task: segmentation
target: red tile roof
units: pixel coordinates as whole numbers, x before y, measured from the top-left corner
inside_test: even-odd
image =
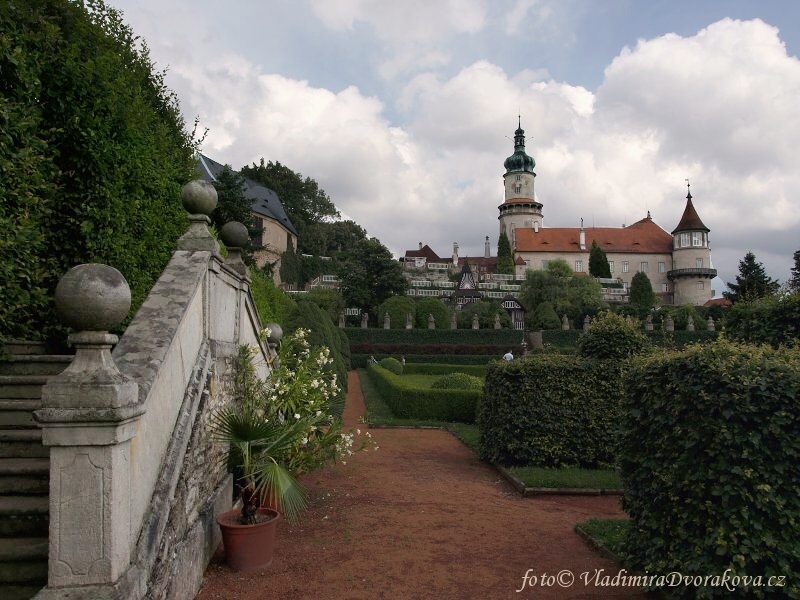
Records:
[[[722,297],[720,298],[714,298],[709,300],[704,303],[703,307],[712,307],[717,306],[728,307],[732,305],[731,301],[726,298]]]
[[[647,217],[625,228],[597,227],[585,227],[586,239],[586,251],[590,250],[593,239],[607,253],[672,253],[673,237]],[[536,232],[531,228],[516,228],[516,251],[521,252],[580,252],[579,241],[580,228],[542,228]]]

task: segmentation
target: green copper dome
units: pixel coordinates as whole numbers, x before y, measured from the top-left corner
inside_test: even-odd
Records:
[[[515,152],[504,161],[504,165],[506,173],[517,172],[529,172],[535,174],[533,170],[536,164],[534,159],[525,152],[525,138],[524,131],[520,126],[515,132],[514,142],[515,144]]]

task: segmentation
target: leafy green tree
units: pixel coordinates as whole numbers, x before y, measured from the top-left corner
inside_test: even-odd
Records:
[[[377,312],[378,326],[383,327],[384,314],[389,314],[390,320],[390,327],[393,329],[404,329],[406,321],[406,317],[407,313],[411,313],[413,321],[415,310],[415,304],[413,300],[407,296],[397,295],[386,299],[379,307]]]
[[[736,284],[728,283],[729,291],[723,292],[723,296],[733,303],[740,301],[750,301],[775,294],[779,288],[778,282],[770,278],[766,273],[762,264],[756,261],[755,254],[749,251],[739,263],[739,273],[736,277]]]
[[[310,290],[306,298],[316,304],[321,308],[330,316],[333,323],[338,325],[339,314],[345,307],[343,296],[337,290],[319,286]]]
[[[120,13],[100,0],[27,0],[23,2],[2,2],[0,15],[0,198],[0,336],[33,337],[61,332],[50,301],[58,278],[76,263],[105,262],[120,270],[131,286],[135,311],[168,261],[188,223],[180,201],[180,188],[193,177],[196,140],[186,130],[175,96],[164,84],[164,74],[155,71],[147,50],[121,18]]]
[[[653,290],[652,285],[646,273],[642,272],[638,272],[632,277],[630,292],[630,304],[635,308],[648,310],[656,305],[657,298]]]
[[[450,327],[450,310],[446,304],[437,298],[427,298],[423,297],[415,300],[416,322],[416,327],[421,328],[428,328],[428,315],[433,315],[437,329],[446,329]]]
[[[508,237],[505,232],[502,232],[499,237],[498,243],[497,260],[497,269],[498,273],[512,275],[514,274],[514,261],[511,246]]]
[[[539,303],[530,318],[529,322],[532,329],[544,329],[551,330],[561,328],[561,320],[556,313],[552,303],[547,301]]]
[[[313,178],[305,177],[279,162],[265,162],[263,157],[258,165],[245,166],[240,171],[242,175],[276,191],[289,217],[299,234],[298,241],[300,253],[314,254],[312,250],[304,246],[306,239],[310,243],[312,238],[307,238],[306,230],[309,226],[326,220],[338,218],[340,214],[328,195]]]
[[[800,291],[800,250],[796,250],[793,255],[794,265],[791,270],[791,276],[787,283],[788,289],[795,291]]]
[[[589,273],[592,277],[601,278],[611,278],[610,266],[605,253],[595,240],[593,240],[590,250],[589,261]]]
[[[226,165],[213,184],[218,194],[218,204],[211,216],[212,222],[218,229],[230,221],[237,221],[245,225],[249,231],[253,229],[253,217],[251,211],[251,202],[245,195],[246,184],[244,177],[232,170],[230,166]]]
[[[502,306],[499,300],[489,300],[485,299],[480,301],[467,304],[457,314],[457,322],[458,328],[465,329],[469,329],[472,327],[473,315],[477,314],[479,319],[479,325],[481,329],[494,328],[495,316],[499,315],[502,328],[510,328],[512,325],[510,317],[507,312]]]
[[[303,248],[306,253],[318,256],[336,257],[340,252],[367,238],[367,234],[365,230],[351,219],[343,221],[323,221],[309,225],[305,230]]]
[[[400,264],[377,238],[370,238],[358,242],[340,253],[338,262],[340,285],[340,289],[348,307],[359,307],[375,316],[377,307],[390,296],[404,294],[407,287],[407,281],[403,274]]]
[[[295,306],[294,300],[277,287],[270,276],[258,269],[251,269],[250,273],[251,281],[251,290],[256,308],[263,324],[273,323],[284,324],[288,315]]]
[[[303,274],[302,257],[295,251],[294,246],[290,244],[285,251],[281,254],[280,268],[279,272],[280,276],[280,281],[286,284],[302,287],[305,285]]]
[[[605,307],[606,303],[602,300],[601,285],[592,278],[574,275],[568,264],[562,260],[555,260],[550,262],[546,270],[527,271],[525,280],[522,285],[518,297],[522,303],[529,311],[533,311],[543,303],[549,303],[557,315],[567,315],[569,319],[573,321],[583,314],[593,313]]]
[[[648,338],[641,332],[638,325],[629,321],[624,317],[608,311],[599,314],[591,322],[587,330],[580,335],[576,346],[577,354],[584,357],[604,359],[623,359],[629,356],[640,353],[648,349],[650,345]]]

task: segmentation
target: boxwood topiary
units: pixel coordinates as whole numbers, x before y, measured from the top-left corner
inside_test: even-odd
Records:
[[[474,389],[481,390],[483,387],[483,379],[463,373],[454,372],[442,376],[438,378],[431,384],[431,388],[436,389]]]
[[[403,366],[400,361],[392,357],[388,357],[381,360],[379,364],[384,368],[397,375],[402,375],[403,371]]]
[[[588,328],[578,339],[577,346],[577,354],[584,357],[606,359],[622,359],[645,350],[650,346],[648,338],[640,331],[637,326],[621,316],[610,312],[605,312],[597,315]]]

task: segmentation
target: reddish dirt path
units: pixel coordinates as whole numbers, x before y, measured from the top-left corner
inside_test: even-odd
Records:
[[[198,600],[313,599],[471,599],[632,598],[645,600],[649,596],[634,588],[586,586],[580,574],[603,569],[603,575],[614,576],[620,567],[591,550],[572,530],[575,524],[591,517],[623,517],[617,497],[559,497],[521,498],[491,469],[449,433],[437,430],[371,429],[379,450],[359,452],[344,464],[333,465],[304,479],[312,497],[312,506],[298,525],[280,524],[274,562],[268,569],[252,573],[234,573],[225,566],[219,551],[207,571]],[[357,373],[351,372],[344,422],[356,428],[365,408]],[[519,590],[528,569],[533,577],[569,571],[576,581],[569,587],[535,585]]]

